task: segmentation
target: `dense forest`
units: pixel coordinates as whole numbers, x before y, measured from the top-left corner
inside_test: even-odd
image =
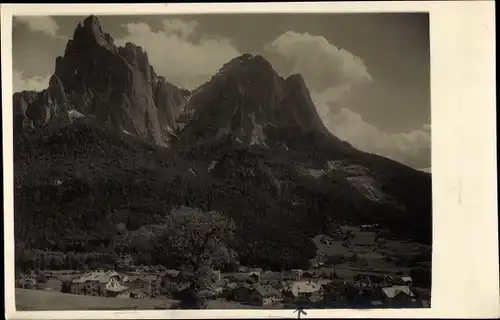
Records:
[[[237,146],[229,139],[188,147],[177,146],[171,149],[158,148],[134,137],[88,120],[81,120],[73,123],[47,127],[31,133],[16,135],[14,149],[15,171],[15,232],[18,261],[27,261],[31,249],[46,249],[66,253],[71,264],[89,265],[98,260],[103,263],[111,263],[115,253],[125,252],[132,253],[139,263],[168,265],[175,268],[187,263],[174,247],[188,239],[189,233],[175,233],[176,228],[166,222],[177,208],[184,206],[198,213],[217,212],[228,219],[227,224],[234,224],[234,238],[223,245],[227,255],[220,262],[220,268],[229,268],[237,261],[242,264],[259,266],[275,270],[307,267],[309,259],[315,256],[315,247],[310,238],[329,228],[330,223],[381,223],[395,234],[430,243],[430,217],[422,216],[421,212],[429,212],[430,203],[412,197],[412,192],[430,189],[430,178],[420,177],[421,185],[411,179],[413,175],[422,174],[404,166],[379,157],[360,153],[349,154],[351,161],[373,168],[379,182],[409,209],[405,212],[398,211],[389,203],[375,204],[354,189],[347,181],[345,175],[331,171],[319,179],[298,173],[297,166],[314,165],[334,156],[343,161],[346,156],[327,150],[323,152],[296,152],[297,156],[284,156],[277,151]],[[137,235],[154,233],[159,228],[164,230],[142,244],[131,240],[146,238]],[[69,266],[70,262],[54,261],[47,264]],[[91,252],[101,255],[99,259],[84,255]],[[400,179],[404,174],[410,179]]]

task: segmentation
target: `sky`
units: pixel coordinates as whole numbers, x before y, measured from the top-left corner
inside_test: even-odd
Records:
[[[382,155],[417,169],[430,171],[430,73],[429,18],[427,13],[380,13],[328,14],[262,14],[99,16],[104,32],[110,33],[118,46],[130,41],[141,46],[147,51],[151,63],[157,72],[175,85],[188,89],[193,89],[205,82],[226,62],[243,53],[261,54],[268,59],[279,74],[284,77],[294,73],[302,74],[307,84],[316,107],[326,127],[335,135],[362,150]],[[64,54],[67,41],[71,39],[76,25],[84,20],[86,16],[54,16],[34,17],[14,17],[13,26],[13,59],[14,91],[47,88],[49,76],[54,72],[56,57]]]

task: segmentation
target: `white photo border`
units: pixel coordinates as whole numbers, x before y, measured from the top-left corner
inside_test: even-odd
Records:
[[[384,309],[370,310],[348,309],[309,309],[302,318],[437,318],[466,317],[497,318],[500,314],[498,251],[498,218],[496,184],[495,18],[494,1],[403,1],[365,2],[253,3],[135,4],[1,4],[2,93],[4,195],[4,245],[5,271],[5,315],[7,319],[116,319],[267,318],[294,318],[298,315],[291,310],[168,310],[132,311],[15,311],[13,206],[12,77],[12,15],[105,15],[247,13],[339,13],[428,12],[430,21],[431,73],[431,110],[433,214],[432,301],[429,309]]]

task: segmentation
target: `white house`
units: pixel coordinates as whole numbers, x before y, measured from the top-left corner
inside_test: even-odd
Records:
[[[71,284],[71,293],[75,294],[79,294],[97,296],[107,296],[107,289],[115,290],[121,287],[119,280],[119,275],[114,271],[106,271],[100,270],[98,271],[88,272],[81,277],[73,280]]]

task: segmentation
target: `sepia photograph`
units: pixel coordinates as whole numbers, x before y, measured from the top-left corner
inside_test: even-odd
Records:
[[[15,305],[16,311],[123,310],[227,310],[379,309],[431,309],[433,281],[433,176],[431,134],[431,85],[430,16],[428,12],[169,14],[106,14],[90,11],[76,15],[12,15],[12,29],[13,253]]]
[[[430,148],[429,19],[426,13],[369,14],[157,16],[15,16],[13,22],[15,205],[16,307],[22,310],[145,308],[295,308],[299,306],[338,308],[430,307],[432,206]]]

